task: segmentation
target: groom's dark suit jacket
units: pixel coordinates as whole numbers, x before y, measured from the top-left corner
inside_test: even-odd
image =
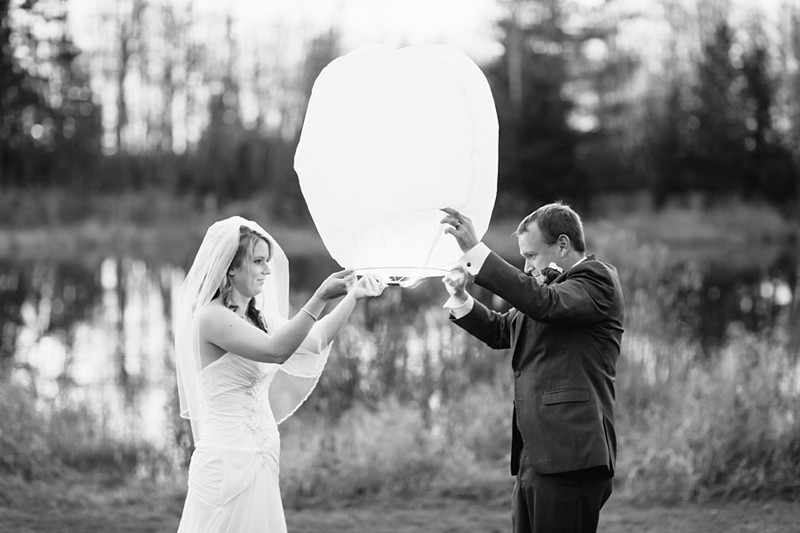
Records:
[[[616,457],[616,438],[614,426],[615,372],[623,330],[624,302],[616,268],[596,260],[593,255],[563,273],[550,286],[543,285],[491,252],[474,281],[507,301],[514,308],[504,314],[492,311],[476,300],[472,312],[453,321],[494,349],[513,349],[512,365],[515,383],[511,466],[512,476],[517,474],[523,445],[534,472],[541,474],[565,472],[606,465],[613,474]]]

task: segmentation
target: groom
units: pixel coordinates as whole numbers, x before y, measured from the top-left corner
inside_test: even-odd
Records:
[[[448,207],[442,223],[450,225],[444,231],[454,236],[463,252],[462,263],[443,280],[451,297],[444,306],[451,310],[451,320],[493,349],[513,349],[514,393],[512,432],[511,474],[517,476],[513,497],[513,529],[514,533],[595,532],[601,508],[611,494],[616,452],[616,438],[614,426],[615,371],[623,330],[624,303],[616,268],[586,254],[581,218],[568,206],[559,202],[541,207],[522,220],[516,231],[520,252],[524,259],[524,274],[478,242],[471,219]],[[493,311],[474,299],[464,290],[468,277],[514,306],[506,314]]]

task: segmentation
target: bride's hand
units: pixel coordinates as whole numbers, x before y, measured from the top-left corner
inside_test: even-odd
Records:
[[[355,280],[355,275],[352,270],[344,270],[332,274],[325,279],[317,290],[316,295],[323,300],[331,300],[348,294],[348,288],[352,285]]]
[[[352,295],[358,300],[368,297],[375,297],[381,295],[387,285],[384,281],[375,276],[370,274],[366,274],[361,277],[354,285],[351,290]]]

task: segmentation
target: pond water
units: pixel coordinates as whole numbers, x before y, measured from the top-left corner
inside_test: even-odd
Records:
[[[143,438],[158,445],[171,437],[165,429],[174,413],[175,391],[171,325],[172,304],[185,272],[179,265],[152,264],[138,258],[109,256],[95,262],[0,259],[0,376],[30,388],[42,402],[79,402],[93,407],[109,433],[126,438]],[[798,293],[798,258],[794,251],[788,249],[767,266],[731,270],[714,263],[685,263],[671,271],[673,298],[663,303],[671,307],[668,314],[687,333],[708,347],[721,343],[730,324],[736,322],[753,331],[769,329],[794,304]],[[291,260],[294,299],[305,298],[334,266],[329,258],[304,257]],[[440,306],[446,293],[435,280],[406,291],[414,308]],[[418,330],[416,342],[427,333]]]

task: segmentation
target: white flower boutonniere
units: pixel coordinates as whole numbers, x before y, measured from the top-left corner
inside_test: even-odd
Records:
[[[563,273],[563,269],[557,265],[553,262],[550,262],[549,265],[542,270],[542,275],[544,279],[545,284],[548,285],[552,283],[559,275]]]

